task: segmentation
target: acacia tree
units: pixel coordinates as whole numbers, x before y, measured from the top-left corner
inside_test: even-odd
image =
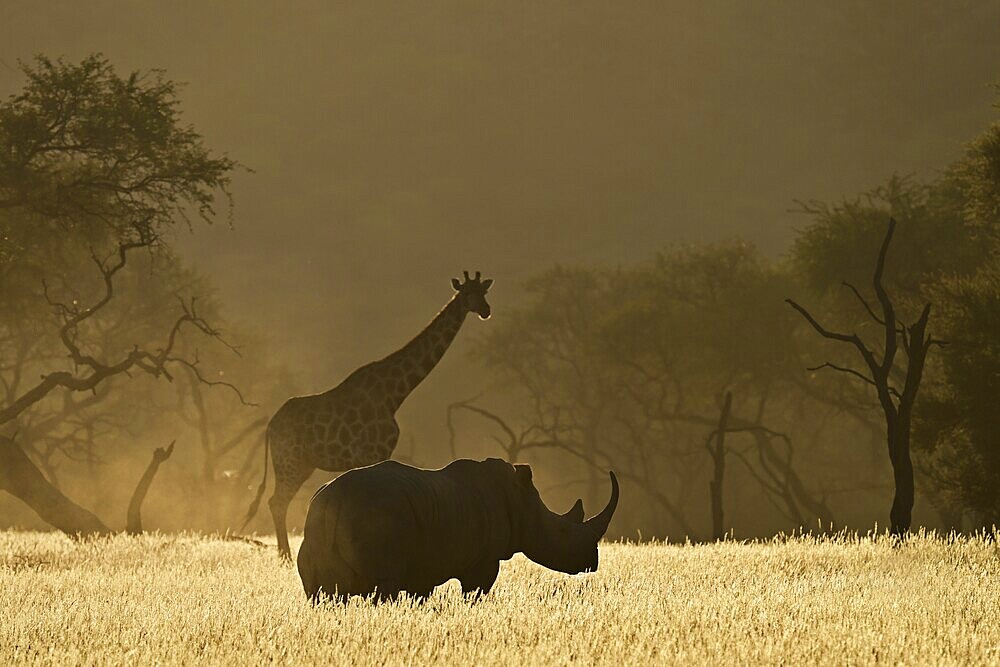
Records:
[[[22,65],[27,82],[22,92],[0,104],[0,327],[0,354],[12,374],[5,379],[6,395],[0,409],[0,427],[16,424],[23,415],[60,394],[94,395],[108,381],[138,373],[172,380],[174,368],[197,369],[197,359],[187,355],[181,338],[188,328],[223,344],[222,333],[199,313],[195,297],[177,299],[176,316],[161,313],[157,332],[148,326],[133,329],[131,343],[112,350],[95,345],[103,319],[121,304],[120,282],[136,253],[170,260],[163,232],[179,220],[191,223],[192,217],[211,221],[218,193],[227,197],[234,161],[210,153],[192,128],[181,125],[175,84],[156,71],[120,77],[104,57],[95,54],[75,65],[38,56],[33,65]],[[68,533],[103,532],[101,525],[88,518],[36,470],[12,437],[1,441],[0,487],[25,500],[45,519]]]
[[[238,165],[226,156],[215,156],[203,146],[202,138],[193,128],[181,125],[176,83],[166,79],[160,69],[121,78],[103,55],[91,55],[77,65],[38,56],[34,65],[21,65],[28,82],[23,91],[0,105],[0,209],[17,211],[21,217],[31,213],[36,222],[50,221],[64,227],[90,228],[97,224],[121,237],[138,227],[147,234],[174,224],[177,218],[189,220],[192,213],[207,222],[214,218],[217,193],[228,195],[231,171]]]
[[[883,346],[880,352],[866,344],[857,333],[842,333],[830,330],[819,323],[807,310],[792,299],[786,299],[788,303],[805,318],[815,331],[825,338],[852,345],[863,360],[867,373],[829,361],[808,370],[830,369],[848,374],[872,386],[875,390],[884,416],[887,448],[893,472],[895,490],[890,515],[890,529],[896,535],[904,533],[910,529],[914,499],[914,471],[910,448],[910,441],[914,406],[930,348],[945,343],[926,334],[932,304],[926,303],[914,323],[909,325],[899,320],[896,309],[883,284],[886,257],[896,225],[895,219],[891,218],[877,257],[872,283],[880,308],[880,314],[876,312],[856,287],[850,283],[844,283],[860,303],[869,317],[883,329]],[[899,364],[897,358],[900,346],[907,359],[904,365]]]
[[[989,266],[984,267],[974,276],[946,279],[933,291],[941,306],[937,317],[938,325],[949,343],[940,356],[939,373],[919,402],[920,417],[914,433],[922,440],[918,467],[952,506],[964,508],[978,515],[978,525],[986,528],[1000,524],[1000,449],[997,445],[997,435],[1000,431],[1000,412],[996,408],[996,399],[1000,393],[1000,298],[1000,256]]]
[[[736,240],[716,245],[675,249],[659,253],[650,267],[635,271],[605,332],[605,354],[627,370],[625,387],[628,395],[654,425],[658,440],[676,439],[685,443],[685,451],[700,454],[701,429],[715,427],[708,439],[713,476],[719,482],[710,489],[714,536],[723,535],[722,514],[725,456],[733,454],[773,507],[797,528],[808,525],[812,516],[828,527],[834,518],[823,500],[809,491],[793,464],[794,450],[791,437],[772,428],[791,410],[799,407],[803,399],[789,380],[791,368],[802,354],[791,335],[788,318],[778,307],[778,296],[791,279],[786,272],[764,260],[752,245]],[[737,397],[726,407],[726,395]],[[728,433],[740,436],[725,441]]]
[[[857,284],[869,280],[888,216],[902,221],[893,239],[893,260],[881,277],[897,308],[917,313],[925,302],[935,303],[935,329],[949,342],[925,368],[923,385],[916,403],[912,444],[918,484],[938,511],[946,528],[961,527],[964,512],[988,524],[1000,511],[996,489],[1000,488],[1000,460],[996,455],[996,319],[998,296],[997,264],[1000,253],[1000,122],[995,122],[965,147],[963,155],[928,183],[894,176],[883,186],[836,204],[810,202],[803,207],[815,220],[796,237],[793,258],[798,273],[812,287],[824,292],[844,280]],[[824,312],[811,311],[835,330],[865,332],[865,327],[879,326],[864,309],[857,309],[857,297],[848,289],[823,299]],[[846,412],[865,421],[864,404],[845,393]],[[839,383],[843,392],[870,391],[866,383]],[[878,456],[883,460],[884,433],[878,433]],[[863,400],[878,413],[883,411],[868,395]],[[885,431],[884,419],[878,414],[879,429]],[[813,382],[803,382],[806,391]]]
[[[813,516],[827,526],[833,518],[822,499],[810,492],[793,461],[792,439],[776,429],[802,397],[789,376],[798,372],[796,349],[790,333],[795,317],[780,303],[786,279],[764,262],[748,244],[734,242],[718,246],[677,249],[659,254],[652,262],[616,271],[556,269],[540,276],[529,285],[531,300],[488,335],[481,355],[523,398],[523,411],[516,421],[524,427],[504,427],[492,411],[470,410],[499,426],[501,446],[507,455],[538,455],[540,449],[558,449],[586,465],[586,471],[611,467],[652,502],[636,507],[655,522],[656,530],[696,538],[708,531],[699,530],[692,514],[708,514],[705,489],[710,475],[704,448],[706,430],[718,430],[720,397],[731,391],[734,399],[724,429],[724,454],[733,456],[741,472],[730,479],[744,480],[795,527],[814,525]]]
[[[949,343],[940,355],[940,371],[921,400],[916,443],[919,447],[918,465],[949,506],[970,511],[979,527],[1000,526],[1000,450],[997,446],[997,434],[1000,430],[1000,413],[996,408],[996,398],[1000,393],[1000,277],[1000,122],[996,121],[965,147],[965,154],[948,169],[939,186],[953,192],[961,204],[960,216],[965,233],[952,235],[952,243],[960,242],[977,247],[985,257],[978,263],[969,262],[936,278],[926,291],[939,307],[937,321]]]
[[[255,359],[235,359],[223,369],[188,369],[173,387],[175,396],[159,408],[162,426],[166,428],[178,421],[191,430],[200,451],[198,478],[200,482],[199,514],[208,528],[219,531],[225,527],[223,519],[228,517],[228,504],[244,501],[243,493],[250,478],[248,467],[259,460],[252,456],[264,442],[263,433],[269,416],[246,398],[243,392],[251,393],[255,399],[270,398],[270,402],[292,392],[288,387],[289,382],[282,370],[261,360],[263,343],[258,340],[254,346],[258,353]],[[239,387],[239,391],[212,392],[213,377],[220,377],[220,371],[230,384]]]
[[[711,503],[712,523],[712,535],[715,540],[722,540],[725,535],[723,500],[723,486],[725,470],[725,458],[726,454],[725,437],[728,430],[728,422],[732,401],[732,392],[726,392],[720,414],[718,427],[711,433],[706,441],[705,446],[712,460],[713,466],[713,473],[712,478],[709,482],[709,491]]]

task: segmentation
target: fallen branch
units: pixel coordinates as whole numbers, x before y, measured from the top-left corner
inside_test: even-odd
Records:
[[[34,510],[42,520],[74,539],[115,533],[95,515],[74,502],[49,482],[14,440],[0,436],[0,488],[21,500]],[[126,533],[135,535],[142,532],[140,513],[142,504],[161,463],[172,455],[174,442],[167,448],[156,448],[150,464],[137,485],[128,507]]]
[[[226,541],[237,541],[261,548],[268,548],[273,547],[273,545],[269,545],[259,540],[227,532],[219,536]]]
[[[14,440],[0,436],[0,488],[21,500],[34,510],[42,520],[74,539],[90,536],[109,534],[113,532],[95,515],[73,502],[46,479]]]
[[[130,500],[127,512],[126,532],[131,535],[141,534],[143,530],[141,520],[141,506],[148,492],[150,486],[162,462],[166,461],[173,453],[175,442],[173,440],[167,448],[157,448],[154,452],[150,463],[137,485]]]

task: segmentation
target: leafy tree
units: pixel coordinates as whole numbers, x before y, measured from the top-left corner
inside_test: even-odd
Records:
[[[796,240],[792,255],[794,267],[810,287],[824,295],[822,320],[835,329],[856,331],[862,337],[881,324],[863,308],[856,308],[857,288],[866,285],[885,220],[893,216],[899,223],[893,242],[893,261],[886,266],[882,281],[891,294],[900,321],[917,322],[926,303],[936,303],[935,337],[950,342],[926,365],[927,389],[914,405],[914,454],[927,491],[945,515],[953,506],[996,518],[996,507],[987,490],[1000,479],[1000,472],[989,457],[996,441],[989,428],[996,388],[987,381],[997,339],[996,322],[983,315],[995,290],[995,267],[1000,247],[1000,123],[995,123],[967,146],[963,156],[945,169],[940,177],[924,184],[909,178],[892,178],[885,186],[835,205],[811,202],[803,207],[814,218]],[[838,357],[832,363],[844,366],[848,357]]]
[[[493,421],[504,433],[500,443],[509,456],[552,448],[586,463],[589,469],[613,467],[620,477],[644,492],[660,525],[693,537],[701,534],[690,514],[692,497],[708,500],[708,462],[731,456],[757,484],[765,498],[795,526],[807,525],[814,516],[827,523],[833,518],[822,500],[811,494],[793,464],[792,438],[775,429],[803,394],[788,378],[792,367],[799,374],[793,317],[779,306],[787,276],[765,261],[750,244],[734,242],[717,246],[678,248],[659,254],[652,262],[614,271],[591,269],[554,269],[529,283],[530,301],[492,329],[483,352],[488,363],[527,397],[520,433],[483,406],[457,405]],[[724,451],[706,457],[704,441],[718,430],[720,406],[727,391],[733,394],[732,415],[723,421],[728,437]]]
[[[951,190],[962,202],[963,219],[970,230],[971,240],[994,249],[1000,245],[1000,121],[996,121],[981,134],[967,145],[964,156],[948,167],[942,180],[943,186]],[[995,106],[1000,110],[1000,102]]]
[[[212,220],[217,196],[228,198],[229,176],[237,163],[206,150],[198,133],[181,123],[176,85],[157,71],[119,76],[104,57],[96,55],[75,64],[38,57],[32,65],[23,65],[26,87],[0,104],[0,312],[0,366],[5,392],[0,410],[0,426],[24,424],[38,436],[39,410],[49,410],[50,432],[68,418],[91,408],[132,371],[170,379],[178,368],[197,369],[198,360],[183,334],[190,329],[221,342],[221,334],[198,309],[194,297],[178,300],[171,293],[192,282],[170,253],[163,234],[179,221]],[[45,479],[31,473],[17,443],[6,439],[0,451],[23,475],[8,465],[1,488],[20,493],[43,516],[68,532],[93,530],[93,524],[74,520],[80,514],[70,501],[41,486]],[[62,412],[51,401],[63,397]],[[73,395],[95,397],[80,402]]]
[[[836,204],[812,201],[801,208],[812,218],[811,223],[800,231],[794,242],[791,257],[794,270],[807,286],[832,298],[841,324],[861,326],[869,319],[855,308],[855,297],[844,285],[867,286],[885,233],[886,220],[891,218],[899,221],[893,240],[893,261],[884,268],[883,284],[905,307],[919,311],[923,304],[923,290],[938,276],[971,273],[988,257],[990,251],[971,235],[972,226],[963,215],[965,201],[961,189],[952,180],[923,184],[911,178],[894,176],[884,185]]]
[[[188,220],[192,213],[207,222],[214,218],[217,193],[228,194],[230,174],[237,164],[229,158],[215,156],[203,146],[202,137],[192,128],[181,124],[176,85],[157,70],[120,77],[104,56],[92,54],[77,65],[38,56],[34,64],[21,66],[28,81],[21,93],[10,97],[0,108],[0,210],[14,211],[27,224],[50,231],[60,227],[91,243],[101,242],[101,231],[119,238],[131,237],[136,230],[141,238],[153,237],[179,219]],[[8,240],[17,252],[16,237]]]
[[[942,359],[939,381],[931,386],[929,394],[921,403],[922,416],[916,431],[924,449],[923,470],[953,504],[976,512],[984,525],[1000,524],[1000,448],[997,443],[1000,432],[1000,413],[995,406],[1000,390],[1000,261],[995,260],[974,275],[943,281],[934,291],[937,302],[941,304],[941,333],[949,342]]]
[[[894,534],[902,534],[910,529],[915,494],[914,473],[910,447],[914,406],[921,383],[928,353],[934,345],[942,345],[943,341],[932,337],[927,331],[931,307],[930,302],[925,305],[917,319],[908,324],[898,315],[896,306],[885,288],[882,278],[885,270],[887,254],[896,224],[891,218],[876,260],[872,284],[877,298],[878,313],[851,283],[843,283],[856,297],[871,320],[880,326],[883,334],[883,341],[880,349],[855,332],[843,333],[827,329],[807,310],[792,299],[786,300],[824,338],[851,345],[863,362],[863,370],[828,362],[810,370],[825,368],[845,373],[859,379],[874,388],[884,416],[889,458],[892,465],[895,489],[890,515],[890,527]],[[900,352],[907,358],[902,364],[897,357]]]

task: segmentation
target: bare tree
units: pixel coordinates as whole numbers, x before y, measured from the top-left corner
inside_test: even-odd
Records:
[[[725,530],[723,520],[723,483],[725,468],[725,437],[728,427],[728,421],[732,403],[732,392],[726,392],[720,414],[718,427],[709,437],[705,444],[713,462],[713,476],[709,483],[713,528],[713,539],[722,540],[725,536]]]
[[[505,437],[491,436],[494,441],[504,453],[504,458],[512,464],[519,462],[521,454],[527,450],[543,448],[550,445],[545,442],[535,442],[530,439],[538,429],[534,427],[523,428],[517,433],[496,413],[473,404],[474,398],[449,404],[446,411],[446,419],[449,432],[449,445],[452,458],[457,458],[456,433],[453,416],[456,411],[464,410],[477,415],[495,424],[503,433]]]
[[[833,515],[825,501],[809,492],[792,464],[794,451],[790,437],[760,424],[766,403],[766,391],[759,404],[755,421],[748,421],[732,415],[732,392],[726,392],[718,425],[707,437],[705,447],[713,460],[713,477],[709,484],[712,512],[714,540],[723,539],[726,532],[723,520],[723,482],[726,456],[731,453],[743,464],[750,475],[758,484],[776,510],[797,526],[804,527],[809,523],[808,517],[813,515],[826,530],[833,524]],[[752,438],[752,445],[742,447],[726,446],[725,434],[749,434]],[[780,454],[773,441],[779,441],[784,451]],[[751,462],[751,453],[756,450],[756,464]]]
[[[33,509],[46,523],[72,536],[83,535],[97,535],[111,533],[110,529],[92,513],[76,504],[54,486],[48,482],[13,439],[0,436],[0,488],[20,499]]]
[[[244,420],[242,415],[232,415],[228,420],[222,420],[212,414],[203,388],[212,384],[199,370],[196,364],[185,369],[186,382],[177,383],[177,402],[176,413],[180,419],[197,431],[202,456],[201,479],[206,522],[214,529],[218,528],[220,499],[218,493],[219,468],[223,459],[252,436],[259,435],[267,422],[267,416],[252,413],[249,419]],[[244,398],[242,393],[235,392],[239,407],[259,407]],[[229,432],[226,428],[238,419],[241,426],[234,432]],[[193,409],[190,414],[184,405],[189,401]]]
[[[94,254],[93,259],[103,279],[104,293],[89,306],[81,307],[76,300],[68,303],[56,299],[46,288],[46,298],[62,319],[57,335],[72,362],[73,370],[57,370],[43,375],[37,384],[13,397],[0,410],[0,427],[9,423],[59,389],[72,393],[95,392],[101,384],[112,378],[129,375],[133,371],[143,372],[155,377],[173,378],[171,367],[178,366],[189,369],[197,369],[197,360],[192,361],[177,353],[176,349],[182,328],[191,327],[234,350],[210,324],[197,313],[194,299],[180,302],[181,312],[168,331],[162,347],[147,349],[136,345],[129,351],[110,361],[102,361],[88,351],[80,338],[80,327],[107,306],[115,296],[114,278],[126,265],[129,253],[138,249],[152,247],[157,240],[147,232],[137,227],[137,237],[119,244],[117,251],[110,260],[101,260]],[[108,531],[93,515],[74,504],[46,480],[13,439],[4,439],[0,444],[0,456],[5,462],[5,474],[0,477],[0,489],[8,491],[28,504],[44,519],[64,532],[83,535]],[[230,383],[206,380],[206,384],[227,386],[239,395],[238,389]]]
[[[890,530],[897,535],[907,532],[911,526],[914,498],[914,471],[910,451],[912,412],[920,385],[927,355],[932,346],[945,344],[926,333],[932,304],[926,303],[916,321],[909,326],[898,319],[895,307],[883,284],[886,256],[897,222],[891,218],[878,254],[873,279],[873,287],[882,313],[878,314],[853,284],[843,283],[856,297],[872,320],[883,328],[884,340],[881,357],[855,333],[843,333],[832,331],[823,326],[803,307],[790,298],[786,300],[822,337],[852,345],[864,362],[867,372],[829,362],[813,367],[808,370],[829,369],[848,374],[870,385],[875,389],[884,418],[889,458],[893,471],[895,490],[890,516]],[[900,346],[908,360],[901,365],[896,362]],[[902,389],[897,387],[897,380],[902,380]]]
[[[494,441],[499,445],[508,461],[517,463],[524,452],[534,450],[556,450],[568,454],[587,466],[588,471],[603,473],[613,469],[618,476],[635,484],[674,519],[688,537],[696,537],[696,533],[679,508],[678,504],[661,491],[659,482],[651,477],[647,471],[624,465],[621,460],[590,443],[586,445],[573,438],[574,430],[540,422],[531,424],[517,432],[502,417],[491,411],[467,402],[458,402],[449,406],[448,417],[454,444],[454,428],[451,415],[455,410],[465,410],[484,418],[498,426],[506,438],[494,437]]]

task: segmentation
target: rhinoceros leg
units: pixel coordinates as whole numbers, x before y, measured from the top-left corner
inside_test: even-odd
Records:
[[[379,603],[396,600],[401,594],[405,592],[401,586],[396,582],[390,582],[385,582],[377,586],[375,592],[375,601]]]
[[[407,590],[409,594],[417,603],[422,604],[429,598],[433,591],[433,587],[429,589]]]
[[[493,560],[488,560],[482,562],[471,568],[461,576],[459,578],[462,586],[463,594],[475,594],[475,597],[489,593],[498,575],[499,567],[499,561]]]
[[[315,605],[324,602],[329,602],[335,604],[343,604],[347,602],[349,596],[338,592],[331,593],[321,587],[311,594],[307,594],[307,598],[309,602]]]

